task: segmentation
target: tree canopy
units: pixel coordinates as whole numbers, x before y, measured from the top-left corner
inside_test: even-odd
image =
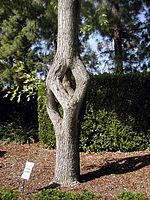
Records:
[[[22,62],[24,66],[26,71],[29,72],[36,68],[37,69],[44,71],[51,62],[51,58],[54,47],[54,41],[56,37],[57,26],[56,9],[56,1],[43,1],[25,0],[21,1],[17,0],[11,1],[2,1],[0,3],[0,17],[1,15],[0,24],[0,65],[0,69],[2,73],[1,80],[6,80],[11,81],[16,79],[14,72],[14,69],[19,62]]]
[[[90,7],[91,14],[88,13],[88,9],[85,10],[86,14],[86,20],[84,20],[85,26],[87,26],[91,33],[94,31],[101,35],[102,37],[101,41],[97,41],[99,53],[97,53],[98,60],[100,61],[98,67],[101,67],[102,63],[105,63],[108,69],[115,69],[115,72],[120,71],[125,72],[137,70],[148,70],[150,66],[149,60],[150,44],[148,39],[150,28],[149,14],[150,5],[147,0],[143,1],[139,0],[138,1],[134,0],[123,1],[123,0],[119,1],[109,0],[98,1],[84,1],[86,2],[84,6]]]
[[[81,8],[80,31],[80,37],[79,37],[81,45],[80,52],[82,59],[85,63],[88,69],[97,73],[100,73],[102,68],[106,66],[107,71],[111,70],[113,72],[125,72],[139,70],[149,70],[150,64],[149,60],[150,44],[148,36],[150,31],[150,18],[149,16],[150,4],[148,0],[127,0],[129,1],[108,0],[96,1],[86,0],[82,2]],[[22,83],[22,78],[20,81],[16,70],[20,64],[24,66],[22,72],[29,74],[34,70],[41,76],[45,77],[48,69],[51,65],[53,56],[55,52],[57,44],[57,0],[8,0],[2,0],[0,3],[0,68],[1,74],[0,83],[4,83],[18,84]],[[92,34],[94,42],[94,36],[101,36],[101,39],[97,39],[94,45],[97,45],[97,51],[93,51],[88,42]]]

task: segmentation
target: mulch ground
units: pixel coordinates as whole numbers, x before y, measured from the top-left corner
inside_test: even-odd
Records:
[[[62,190],[69,191],[77,191],[87,190],[96,193],[100,194],[103,200],[113,200],[119,192],[123,192],[130,191],[141,192],[150,198],[150,151],[142,151],[127,153],[118,152],[112,153],[113,152],[91,153],[81,153],[81,175],[82,183],[79,184],[71,188],[61,188]],[[55,151],[42,148],[39,144],[30,144],[21,145],[11,144],[7,145],[0,142],[0,188],[5,186],[9,186],[16,190],[21,190],[23,182],[21,177],[26,161],[31,161],[35,163],[30,179],[25,184],[24,192],[26,196],[30,196],[39,190],[43,188],[48,188],[51,181],[54,175],[55,159]]]

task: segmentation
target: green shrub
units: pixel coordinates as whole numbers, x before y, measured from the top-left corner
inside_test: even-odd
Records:
[[[124,192],[120,194],[119,194],[116,199],[117,200],[147,200],[149,199],[142,194],[143,193],[129,192]]]
[[[92,151],[96,152],[101,151],[129,151],[140,150],[144,149],[146,144],[148,147],[148,142],[146,137],[145,134],[135,132],[131,126],[124,124],[118,119],[117,114],[113,111],[109,112],[104,109],[100,111],[96,112],[97,111],[93,112],[92,107],[89,112],[85,115],[84,120],[82,124],[82,126],[80,138],[80,147],[85,151]]]
[[[5,188],[3,188],[0,192],[0,200],[17,200],[17,195],[11,188],[7,187]]]
[[[124,151],[131,151],[147,149],[150,147],[150,126],[149,122],[150,118],[150,73],[145,74],[135,73],[136,74],[116,75],[105,74],[98,76],[94,76],[91,81],[91,85],[89,89],[87,97],[86,110],[81,127],[80,144],[81,150],[88,151],[100,151],[104,150],[115,151],[119,150]]]
[[[37,194],[35,195],[37,196],[33,197],[33,200],[98,200],[101,198],[89,192],[84,192],[79,194],[79,193],[64,192],[54,189],[45,189],[47,190],[43,190]]]
[[[0,140],[5,141],[7,143],[17,143],[21,144],[28,143],[32,143],[36,142],[38,137],[37,128],[35,127],[23,127],[20,123],[20,122],[15,121],[15,119],[14,118],[14,122],[6,122],[0,123]]]
[[[86,191],[84,191],[84,192],[80,194],[78,199],[85,200],[100,200],[101,199],[99,195],[96,195],[90,192]]]
[[[46,91],[45,84],[43,81],[38,87],[38,114],[39,130],[38,137],[39,135],[39,141],[43,143],[47,147],[51,148],[55,148],[55,134],[53,128],[52,122],[51,122],[46,110]]]

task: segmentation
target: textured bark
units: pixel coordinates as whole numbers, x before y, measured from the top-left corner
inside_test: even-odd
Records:
[[[123,63],[122,48],[122,35],[121,31],[120,22],[118,21],[119,17],[119,6],[117,2],[113,2],[112,5],[112,11],[114,18],[116,22],[116,24],[114,26],[114,31],[113,35],[114,41],[115,57],[115,72],[118,73],[122,73],[123,71]]]
[[[114,41],[115,57],[115,72],[118,74],[123,72],[123,64],[122,49],[122,40],[121,31],[117,29],[115,30],[114,31]]]
[[[56,137],[56,163],[54,179],[53,181],[59,184],[64,185],[71,185],[75,183],[79,180],[80,168],[79,150],[78,145],[79,141],[78,124],[78,117],[80,108],[82,104],[82,101],[86,92],[89,77],[82,62],[81,61],[78,54],[78,24],[80,4],[79,0],[58,0],[58,28],[57,47],[57,51],[54,59],[53,64],[48,74],[46,84],[47,82],[47,110],[50,118],[54,126]],[[72,87],[71,80],[72,76],[75,80],[75,87],[76,88]],[[63,116],[61,116],[58,108],[60,104],[63,111]]]

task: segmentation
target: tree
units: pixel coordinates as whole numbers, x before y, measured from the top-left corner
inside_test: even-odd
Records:
[[[47,110],[50,118],[54,126],[55,133],[56,137],[56,165],[55,169],[54,182],[64,185],[71,185],[75,183],[79,180],[80,169],[79,156],[79,146],[78,117],[81,105],[87,88],[89,77],[82,62],[81,61],[79,56],[78,35],[78,29],[80,6],[80,0],[58,0],[58,28],[57,45],[57,49],[52,66],[49,71],[46,82],[47,88]],[[63,110],[63,114],[60,113],[59,106]]]
[[[141,70],[141,65],[142,67],[144,63],[148,64],[143,68],[148,68],[149,48],[148,36],[149,34],[149,8],[150,6],[147,0],[141,1],[143,0],[126,0],[128,1],[120,0],[105,0],[99,1],[95,0],[93,1],[87,0],[85,4],[90,4],[90,8],[87,6],[84,14],[85,18],[84,23],[85,26],[88,26],[88,30],[94,30],[99,32],[102,37],[102,39],[98,44],[99,53],[99,57],[97,56],[100,61],[98,65],[104,64],[105,63],[109,69],[113,69],[117,73],[136,70]],[[90,9],[92,15],[87,15]],[[93,12],[93,8],[95,8],[95,15]]]
[[[25,72],[29,73],[36,68],[38,72],[46,71],[47,67],[51,63],[54,50],[54,40],[56,37],[56,32],[57,28],[56,23],[57,16],[56,15],[56,0],[40,0],[42,1],[28,0],[16,1],[2,0],[0,3],[0,73],[1,71],[0,83],[7,82],[14,84],[18,83],[18,77],[17,77],[14,69],[20,62],[23,63]]]

